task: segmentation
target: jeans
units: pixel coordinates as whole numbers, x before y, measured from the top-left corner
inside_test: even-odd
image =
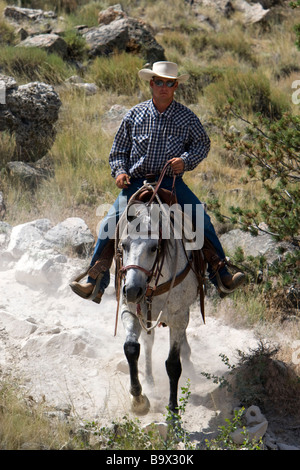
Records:
[[[126,189],[122,189],[115,202],[101,222],[98,239],[96,244],[91,262],[92,267],[100,257],[102,251],[109,239],[107,236],[108,226],[113,220],[116,224],[125,209],[124,204],[120,205],[121,197],[128,200],[135,192],[143,186],[145,178],[132,178],[130,182],[131,184]],[[195,195],[179,176],[175,180],[175,191],[178,204],[183,208],[185,204],[189,204],[192,210],[192,219],[195,224],[196,210],[196,206],[201,203]],[[224,259],[225,255],[210,218],[208,214],[204,211],[204,234],[212,243],[220,259]],[[102,279],[100,286],[100,292],[104,292],[110,281],[109,271],[106,271]],[[165,176],[160,187],[170,190],[172,190],[173,178]],[[227,269],[225,267],[219,270],[221,277],[228,273]],[[208,264],[208,272],[211,277],[213,273],[212,268]],[[94,284],[95,282],[91,277],[86,281]],[[216,282],[215,277],[212,277],[211,281],[214,285]]]

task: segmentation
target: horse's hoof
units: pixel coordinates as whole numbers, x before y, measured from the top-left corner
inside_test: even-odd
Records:
[[[131,408],[134,413],[138,415],[145,415],[149,412],[150,408],[150,403],[147,397],[147,396],[142,394],[142,395],[135,397],[132,398],[132,404]]]

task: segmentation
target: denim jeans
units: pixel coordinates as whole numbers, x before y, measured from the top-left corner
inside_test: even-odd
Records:
[[[109,225],[117,223],[119,219],[126,207],[123,203],[125,197],[127,202],[131,196],[139,189],[143,186],[145,178],[132,178],[130,182],[131,184],[126,189],[122,189],[119,195],[107,214],[103,219],[100,226],[98,239],[96,244],[91,262],[92,267],[99,258],[102,251],[109,239],[106,234],[109,232]],[[178,204],[183,208],[185,204],[189,204],[191,208],[191,212],[193,223],[195,223],[197,205],[202,203],[199,200],[181,178],[177,177],[175,181],[175,191]],[[211,242],[215,248],[218,255],[222,260],[226,257],[220,242],[216,234],[214,227],[208,214],[204,210],[204,234]],[[104,292],[110,281],[109,270],[103,276],[100,286],[100,291]],[[170,190],[172,189],[173,182],[173,178],[165,176],[160,187]],[[228,272],[225,267],[220,270],[221,276]],[[211,276],[213,273],[212,268],[208,265],[208,272]],[[95,282],[92,278],[88,278],[88,282],[95,283]],[[213,276],[212,281],[215,285],[215,279]]]

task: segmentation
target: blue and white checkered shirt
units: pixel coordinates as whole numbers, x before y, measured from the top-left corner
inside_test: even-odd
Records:
[[[176,157],[181,157],[184,162],[184,171],[193,170],[208,154],[210,147],[210,141],[199,119],[190,109],[174,100],[164,113],[160,114],[154,105],[152,99],[135,106],[127,113],[122,122],[115,137],[109,157],[112,177],[116,177],[123,172],[132,177],[144,177],[148,174],[160,174],[166,162],[170,159]],[[168,167],[166,175],[173,176],[172,168]]]

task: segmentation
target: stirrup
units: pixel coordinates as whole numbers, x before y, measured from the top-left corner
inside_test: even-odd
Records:
[[[219,272],[216,272],[215,274],[217,282],[218,287],[221,293],[226,294],[230,294],[234,292],[236,288],[237,287],[235,287],[231,289],[226,288],[222,282],[220,277]]]
[[[69,285],[73,291],[74,292],[78,295],[87,300],[89,300],[94,301],[98,294],[99,294],[99,290],[102,279],[104,275],[104,271],[97,276],[96,282],[93,289],[91,294],[86,297],[81,296],[83,295],[78,294],[78,292],[71,283]],[[76,282],[79,283],[79,281],[83,279],[89,272],[89,268],[74,279],[72,282]]]

